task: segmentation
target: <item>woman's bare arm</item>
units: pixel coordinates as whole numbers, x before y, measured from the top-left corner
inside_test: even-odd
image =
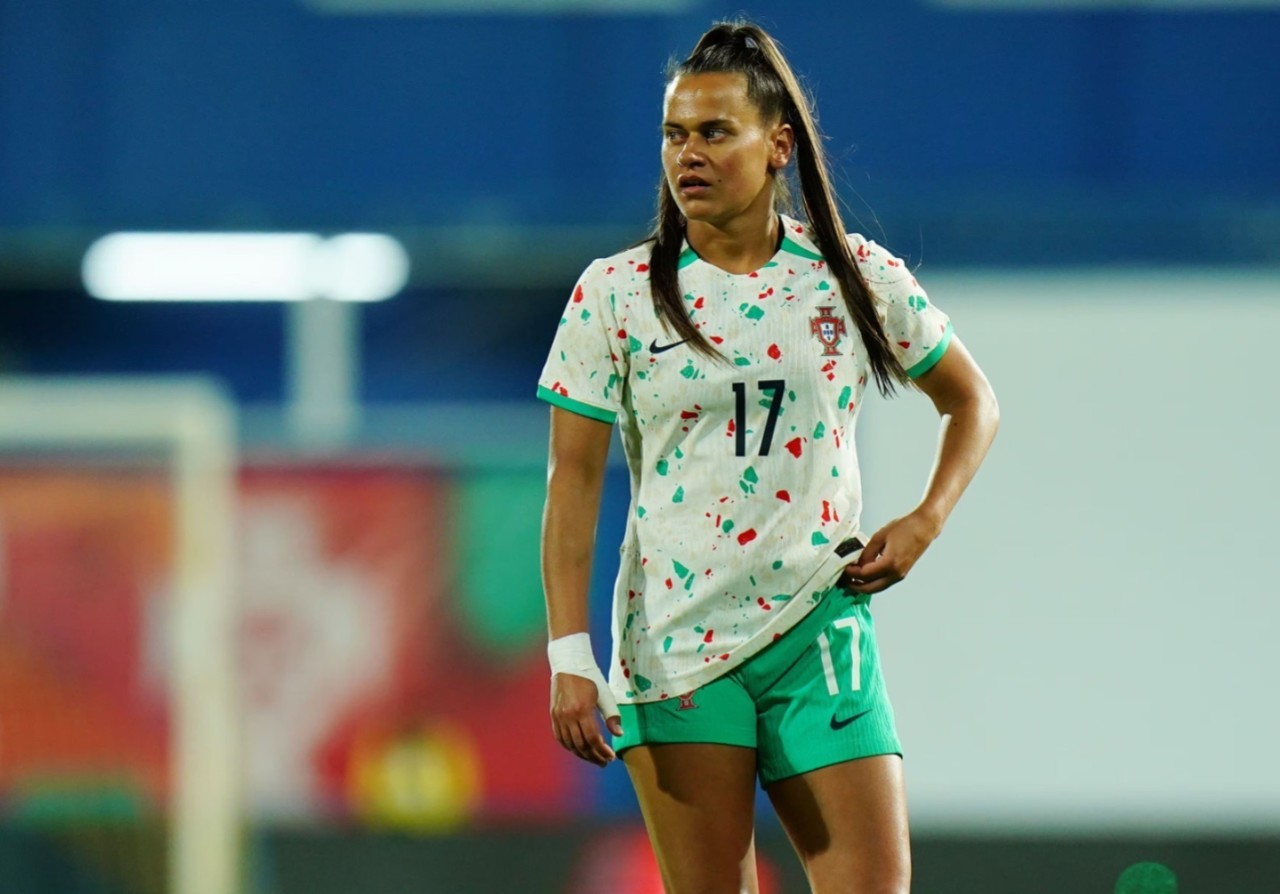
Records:
[[[901,581],[938,534],[985,457],[999,425],[999,407],[987,378],[959,339],[955,337],[939,362],[915,383],[931,399],[940,416],[940,434],[935,462],[922,501],[912,512],[885,525],[869,541],[858,562],[847,567],[850,589],[865,593],[877,593]]]
[[[553,406],[551,415],[547,497],[544,511],[542,534],[542,574],[547,611],[549,640],[588,631],[588,598],[594,545],[605,467],[613,426]],[[597,685],[587,678],[559,672],[552,679],[552,722],[557,740],[580,757],[601,766],[614,759],[614,753],[605,742],[595,717],[598,699]],[[617,715],[605,719],[615,734],[622,734]]]

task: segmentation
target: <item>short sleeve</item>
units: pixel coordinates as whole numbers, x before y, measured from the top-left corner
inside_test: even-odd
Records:
[[[578,281],[566,306],[537,386],[537,396],[554,406],[607,423],[614,422],[621,408],[629,354],[626,343],[627,333],[618,327],[613,305],[616,298],[597,271],[598,261],[589,266]]]
[[[918,378],[934,366],[945,353],[951,341],[953,330],[949,317],[932,302],[904,262],[874,242],[857,235],[849,235],[850,246],[864,278],[877,299],[877,310],[891,346],[910,378]]]

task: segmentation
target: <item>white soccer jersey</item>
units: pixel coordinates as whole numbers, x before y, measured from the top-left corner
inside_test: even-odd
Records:
[[[594,262],[585,270],[569,301],[538,385],[538,395],[553,405],[603,421],[619,420],[631,482],[631,502],[615,590],[610,685],[621,702],[653,702],[694,690],[741,664],[799,621],[845,565],[835,549],[857,531],[862,505],[853,431],[870,371],[861,340],[824,262],[802,225],[784,216],[781,249],[761,270],[733,275],[703,261],[687,245],[679,260],[679,281],[692,321],[729,361],[720,364],[697,354],[659,323],[650,295],[647,244]],[[928,370],[944,353],[952,335],[948,317],[932,305],[906,266],[875,243],[850,234],[849,241],[899,359],[913,378]]]

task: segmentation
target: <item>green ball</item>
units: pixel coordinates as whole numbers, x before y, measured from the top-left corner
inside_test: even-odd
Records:
[[[1172,870],[1160,863],[1145,862],[1132,865],[1122,872],[1115,885],[1114,894],[1177,894],[1177,878]]]

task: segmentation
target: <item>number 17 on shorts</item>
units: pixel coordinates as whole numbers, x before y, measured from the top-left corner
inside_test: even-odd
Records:
[[[851,669],[849,680],[849,691],[858,692],[861,688],[861,660],[860,643],[861,637],[859,620],[856,615],[852,617],[837,618],[830,626],[837,631],[847,629],[849,644],[849,665]],[[837,678],[834,664],[831,653],[831,642],[826,631],[819,633],[817,640],[829,694],[834,697],[839,695],[841,685]]]
[[[845,760],[885,753],[900,753],[893,715],[881,672],[875,633],[868,600],[838,596],[845,609],[830,620],[813,640],[821,669],[821,684],[825,691],[825,703],[821,721],[816,718],[814,724],[820,731],[816,733],[829,741],[832,759]],[[816,709],[820,697],[815,684],[810,686],[811,698]]]

